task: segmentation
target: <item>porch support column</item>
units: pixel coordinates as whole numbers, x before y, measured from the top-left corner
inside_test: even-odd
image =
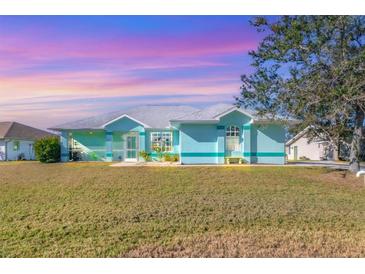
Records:
[[[105,154],[107,163],[108,162],[112,162],[113,158],[113,145],[112,147],[113,139],[113,132],[106,131],[106,152]]]
[[[225,127],[222,125],[218,125],[217,128],[217,164],[224,164],[225,148]]]
[[[61,162],[65,162],[69,161],[69,155],[68,140],[69,136],[67,131],[63,131],[61,132],[60,141],[61,158]]]
[[[146,151],[146,133],[144,128],[142,128],[144,129],[139,132],[139,144],[138,151],[137,150],[138,154],[140,151]],[[137,157],[138,161],[142,161],[144,159],[138,156],[140,155],[137,155]]]
[[[251,136],[251,124],[248,123],[243,126],[244,147],[243,155],[245,160],[249,163],[253,162],[252,161],[251,154],[251,141],[252,143]]]

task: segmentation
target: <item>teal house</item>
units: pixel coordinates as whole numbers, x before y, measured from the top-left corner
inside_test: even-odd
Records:
[[[51,129],[61,132],[61,161],[120,161],[131,162],[144,161],[139,152],[149,153],[152,161],[161,156],[160,150],[164,154],[172,155],[182,164],[223,164],[230,160],[237,160],[249,163],[276,164],[285,164],[285,130],[283,125],[278,121],[256,117],[254,113],[232,105],[218,104],[201,109],[197,109],[189,106],[142,106],[76,121],[57,126]]]

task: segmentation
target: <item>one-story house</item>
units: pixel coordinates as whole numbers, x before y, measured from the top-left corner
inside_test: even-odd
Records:
[[[251,112],[235,106],[226,104],[219,104],[200,109],[188,106],[142,106],[76,121],[57,126],[51,129],[61,132],[61,161],[75,160],[92,161],[142,161],[141,151],[148,153],[155,159],[158,155],[158,149],[167,154],[173,154],[177,155],[181,164],[222,164],[231,157],[241,158],[248,163],[285,164],[285,131],[284,126],[281,122],[257,117]]]
[[[14,122],[0,122],[0,161],[15,160],[35,160],[34,146],[34,142],[38,139],[48,136],[54,136],[51,133],[32,127],[20,123]]]
[[[311,138],[308,135],[309,128],[308,127],[301,131],[289,140],[286,144],[286,152],[288,160],[338,160],[338,153],[337,149],[331,143],[327,141],[317,137]]]

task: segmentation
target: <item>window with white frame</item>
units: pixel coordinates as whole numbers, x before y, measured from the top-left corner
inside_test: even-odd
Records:
[[[151,150],[156,150],[156,148],[158,148],[162,151],[165,152],[172,151],[172,133],[171,131],[167,131],[165,132],[151,132]]]
[[[239,128],[237,126],[231,125],[226,128],[226,149],[229,151],[240,151],[240,139],[239,141],[240,132]]]

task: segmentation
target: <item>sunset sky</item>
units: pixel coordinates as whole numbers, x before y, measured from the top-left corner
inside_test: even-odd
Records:
[[[61,123],[137,105],[150,104],[185,104],[202,106],[219,102],[234,102],[233,97],[239,95],[240,75],[251,71],[248,51],[256,48],[262,36],[249,24],[250,16],[72,16],[0,16],[0,121],[16,121],[42,128],[46,128]]]

